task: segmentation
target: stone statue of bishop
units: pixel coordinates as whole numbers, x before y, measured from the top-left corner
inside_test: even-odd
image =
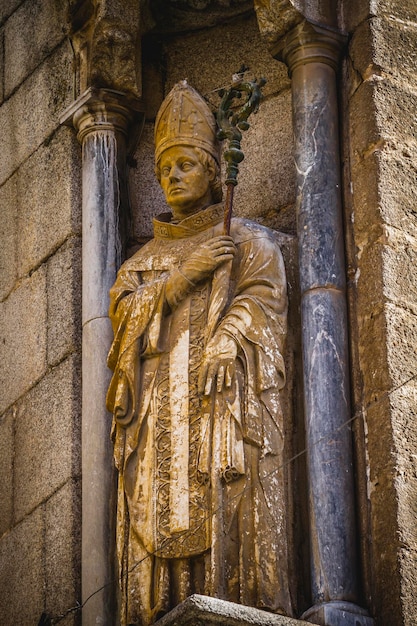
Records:
[[[114,452],[118,475],[117,543],[121,586],[121,624],[147,626],[195,592],[291,616],[291,604],[288,586],[287,541],[283,469],[283,420],[281,394],[285,383],[284,352],[287,318],[286,278],[282,256],[273,231],[246,219],[232,218],[230,237],[224,235],[218,148],[214,116],[201,96],[184,81],[174,87],[162,104],[155,123],[156,172],[170,210],[154,220],[154,238],[123,264],[112,289],[110,311],[115,337],[107,360],[114,373],[106,400],[113,417]]]

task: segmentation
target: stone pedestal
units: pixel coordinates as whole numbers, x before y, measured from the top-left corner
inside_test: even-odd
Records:
[[[307,622],[271,613],[254,608],[202,595],[194,594],[156,622],[155,626],[308,626]]]

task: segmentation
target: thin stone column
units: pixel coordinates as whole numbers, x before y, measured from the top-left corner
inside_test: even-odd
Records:
[[[109,293],[122,259],[122,245],[120,229],[121,209],[124,186],[123,176],[126,168],[126,137],[129,123],[132,118],[132,102],[119,92],[90,89],[63,114],[62,122],[74,124],[82,149],[82,320],[83,328],[82,353],[82,604],[86,603],[82,611],[82,623],[87,626],[98,624],[113,625],[116,612],[115,599],[117,585],[115,567],[115,475],[110,437],[111,417],[105,406],[105,399],[111,373],[106,364],[107,356],[113,335],[110,321],[108,317]]]
[[[306,433],[308,456],[312,597],[314,605],[302,617],[308,621],[328,626],[369,626],[373,622],[358,605],[360,588],[355,529],[355,507],[349,396],[349,382],[344,247],[341,202],[336,73],[340,51],[345,40],[335,32],[303,22],[291,31],[282,42],[276,55],[288,64],[292,78],[293,115],[297,188],[297,215],[299,250]]]

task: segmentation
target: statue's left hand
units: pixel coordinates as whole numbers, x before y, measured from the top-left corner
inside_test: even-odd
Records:
[[[232,337],[226,334],[221,334],[212,338],[207,345],[202,362],[199,378],[199,392],[205,395],[209,395],[214,384],[218,392],[222,391],[223,387],[230,388],[235,370],[235,362],[237,354],[237,343]]]

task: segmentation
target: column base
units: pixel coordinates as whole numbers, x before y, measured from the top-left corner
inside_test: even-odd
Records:
[[[333,601],[314,606],[307,611],[302,615],[302,619],[321,626],[374,626],[374,619],[368,616],[367,611],[350,602],[336,601]]]
[[[202,595],[194,594],[156,622],[154,626],[278,626],[308,626],[305,621],[300,620],[275,614],[269,612],[227,601]]]

